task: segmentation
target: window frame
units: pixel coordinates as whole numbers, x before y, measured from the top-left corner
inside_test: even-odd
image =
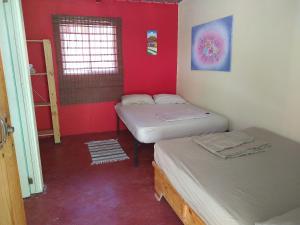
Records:
[[[107,24],[59,24],[60,32],[60,41],[62,46],[61,50],[63,65],[63,75],[83,75],[104,74],[115,74],[119,71],[118,64],[118,55],[117,50],[118,46],[117,39],[117,25]],[[77,66],[76,64],[80,64],[82,66]],[[107,66],[104,65],[106,62]]]
[[[110,101],[119,99],[123,92],[123,68],[122,45],[122,33],[121,31],[122,27],[121,18],[82,16],[53,15],[52,18],[53,24],[54,38],[56,49],[58,76],[59,83],[60,101],[62,105],[85,103]],[[69,75],[64,74],[63,60],[62,59],[61,36],[60,28],[61,24],[72,24],[97,25],[102,24],[106,25],[109,24],[116,27],[117,61],[118,72],[116,73],[79,74],[74,75],[68,74]],[[101,91],[103,96],[100,95]]]

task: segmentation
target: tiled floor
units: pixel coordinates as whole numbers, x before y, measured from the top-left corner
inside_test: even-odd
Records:
[[[126,161],[94,166],[89,165],[91,160],[85,142],[92,140],[100,140],[115,137],[115,133],[94,134],[63,137],[62,144],[54,145],[52,139],[43,139],[40,143],[44,180],[46,187],[45,193],[25,200],[25,206],[27,215],[28,225],[180,225],[181,223],[173,211],[165,201],[157,202],[154,197],[153,182],[153,170],[151,164],[153,157],[153,145],[142,145],[140,155],[140,167],[134,168],[132,164],[132,136],[126,130],[120,134],[119,139],[120,143],[131,159]]]

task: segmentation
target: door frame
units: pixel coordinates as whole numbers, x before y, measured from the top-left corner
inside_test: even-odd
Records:
[[[21,193],[16,155],[12,133],[13,133],[15,128],[11,127],[10,114],[8,103],[5,81],[2,58],[0,53],[0,95],[0,112],[1,126],[2,130],[1,134],[0,159],[0,178],[1,182],[0,189],[0,223],[8,225],[27,225],[24,204]]]
[[[42,192],[44,187],[43,181],[39,147],[32,91],[29,69],[28,65],[29,65],[22,9],[20,0],[2,0],[0,3],[0,49],[2,54],[9,106],[10,107],[12,124],[15,128],[14,138],[22,193],[22,197],[28,197],[32,194]],[[33,183],[29,185],[28,178],[32,178]]]

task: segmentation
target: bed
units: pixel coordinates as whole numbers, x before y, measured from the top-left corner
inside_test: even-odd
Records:
[[[228,120],[225,118],[219,115],[205,110],[188,103],[186,104],[141,104],[123,105],[119,102],[115,107],[117,114],[117,130],[119,130],[119,119],[121,119],[128,129],[131,132],[135,139],[134,150],[134,164],[138,165],[138,147],[140,143],[153,143],[162,140],[181,137],[185,137],[193,135],[206,134],[216,132],[222,132],[228,130]]]
[[[294,209],[300,206],[300,144],[265,130],[257,128],[249,128],[244,131],[253,137],[263,139],[271,144],[271,149],[265,152],[245,157],[223,160],[203,149],[189,138],[183,138],[161,141],[155,144],[154,160],[153,164],[155,173],[154,177],[156,196],[159,200],[163,195],[185,225],[253,225]]]

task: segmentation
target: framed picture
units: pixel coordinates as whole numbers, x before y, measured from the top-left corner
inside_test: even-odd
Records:
[[[147,53],[150,55],[157,55],[157,31],[155,30],[148,30],[147,33]]]
[[[225,71],[231,71],[231,62],[232,40],[232,32],[233,16],[229,16],[224,18],[223,18],[210,22],[192,27],[192,39],[191,62],[191,69],[194,70]]]

